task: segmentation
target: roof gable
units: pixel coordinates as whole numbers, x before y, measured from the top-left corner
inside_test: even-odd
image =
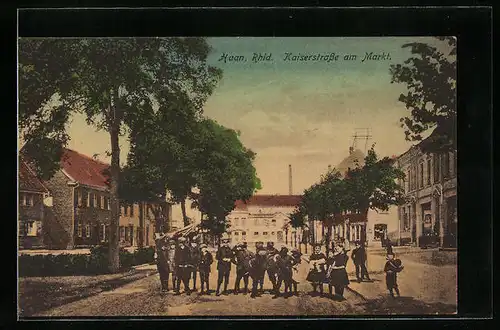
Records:
[[[19,155],[19,171],[18,175],[19,179],[19,190],[23,191],[29,191],[43,193],[48,193],[49,191],[45,186],[42,181],[37,175],[34,170],[30,167],[22,155]]]
[[[96,187],[107,189],[108,187],[109,175],[106,173],[110,166],[109,164],[97,160],[85,155],[69,149],[64,149],[60,164],[63,171],[72,179],[81,184]]]

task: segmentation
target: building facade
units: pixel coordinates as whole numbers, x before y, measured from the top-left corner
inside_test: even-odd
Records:
[[[110,165],[71,150],[65,148],[61,161],[61,167],[51,179],[45,182],[53,197],[53,206],[46,216],[47,229],[48,235],[47,244],[49,248],[58,249],[69,249],[92,246],[108,242],[111,214],[108,178],[105,174]],[[152,210],[152,205],[145,203],[137,203],[133,205],[124,205],[120,206],[119,235],[120,245],[124,247],[141,245],[146,246],[154,244],[155,216]],[[168,221],[168,203],[161,217]]]
[[[414,146],[398,158],[397,164],[405,172],[405,179],[400,182],[407,198],[408,202],[398,208],[399,228],[399,241],[403,243],[410,243],[419,246],[427,245],[433,241],[443,247],[456,247],[457,227],[458,220],[457,215],[457,152],[446,152],[442,154],[424,154],[418,146]]]
[[[247,201],[237,201],[235,208],[228,216],[230,226],[228,230],[228,234],[232,244],[240,242],[246,242],[252,247],[257,241],[267,242],[271,241],[278,245],[282,244],[286,244],[290,246],[297,246],[302,239],[302,230],[288,227],[289,216],[299,204],[301,200],[301,196],[295,195],[254,195]]]
[[[19,247],[23,249],[40,248],[45,247],[46,240],[45,201],[49,194],[49,190],[38,177],[34,171],[22,157],[19,158],[19,181],[18,210],[18,231]]]

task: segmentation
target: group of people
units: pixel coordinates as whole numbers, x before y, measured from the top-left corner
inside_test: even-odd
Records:
[[[256,242],[255,247],[255,252],[249,250],[246,242],[239,243],[231,248],[228,239],[222,239],[221,244],[214,257],[205,244],[199,245],[195,237],[189,241],[184,237],[180,237],[176,240],[168,239],[165,235],[156,237],[156,246],[157,264],[160,277],[162,291],[169,291],[169,281],[176,294],[180,294],[181,282],[187,295],[197,290],[197,279],[199,274],[201,294],[210,294],[210,285],[209,281],[212,263],[217,262],[217,281],[216,296],[228,294],[229,279],[233,264],[236,269],[236,277],[233,294],[251,293],[252,299],[263,293],[263,287],[266,273],[268,278],[272,285],[273,298],[281,297],[281,287],[284,286],[284,296],[298,295],[297,280],[298,266],[301,262],[301,253],[296,249],[289,250],[286,246],[276,250],[273,242],[268,242],[265,247],[264,242]],[[350,284],[346,269],[349,258],[347,254],[348,250],[342,242],[332,244],[332,250],[325,254],[321,252],[321,245],[316,245],[309,259],[310,268],[306,278],[312,285],[314,294],[323,294],[324,285],[327,284],[330,295],[343,301],[344,290]],[[386,275],[386,283],[392,297],[394,290],[399,297],[399,290],[397,284],[397,273],[401,271],[403,267],[399,259],[395,259],[392,251],[388,255],[384,271]],[[366,266],[367,255],[363,244],[357,241],[350,257],[355,265],[357,282],[370,279]],[[242,279],[244,287],[240,292]],[[248,287],[252,279],[251,288]]]
[[[233,294],[240,293],[241,279],[244,285],[243,294],[251,292],[250,296],[254,298],[263,292],[264,279],[266,272],[273,287],[272,291],[277,298],[280,294],[280,288],[284,285],[285,293],[297,293],[297,281],[293,278],[297,270],[297,266],[301,261],[301,253],[295,249],[290,250],[284,246],[278,251],[274,246],[274,242],[268,242],[266,247],[263,242],[256,242],[255,252],[250,251],[246,242],[238,243],[231,249],[228,239],[223,239],[214,259],[206,244],[199,245],[195,238],[189,241],[184,237],[180,237],[176,240],[168,238],[164,235],[156,237],[156,256],[162,291],[169,291],[169,284],[171,280],[172,288],[176,294],[180,294],[181,282],[187,295],[196,290],[197,276],[199,274],[201,294],[210,294],[209,278],[212,264],[216,261],[218,274],[216,292],[217,296],[228,293],[229,277],[233,263],[236,267],[236,279]],[[252,279],[252,287],[249,291],[249,279]],[[194,285],[190,286],[191,279]]]

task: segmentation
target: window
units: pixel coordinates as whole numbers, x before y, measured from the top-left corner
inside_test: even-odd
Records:
[[[87,197],[86,201],[87,207],[90,207],[91,206],[90,202],[91,204],[91,193],[89,192],[87,192],[86,197]]]
[[[108,205],[107,209],[110,210],[111,210],[110,199],[110,197],[105,198],[107,199],[107,205]]]
[[[259,234],[259,232],[254,232],[254,236],[258,236]]]
[[[411,189],[411,173],[409,169],[408,169],[406,173],[407,182],[407,186],[405,190],[408,191],[412,190]]]
[[[239,225],[239,221],[238,218],[235,218],[234,221],[234,225],[237,226]]]
[[[23,236],[35,237],[41,234],[41,221],[28,220],[21,223],[20,230],[20,234]]]
[[[246,232],[242,232],[242,236],[246,236]]]
[[[129,239],[130,229],[129,227],[125,227],[125,240],[128,241]]]
[[[275,235],[275,232],[271,232],[271,235]]]
[[[120,233],[120,240],[123,240],[125,237],[125,227],[121,226],[119,227]]]
[[[431,160],[429,157],[427,160],[427,171],[426,176],[427,186],[431,185]]]
[[[274,219],[272,219],[272,226],[274,226],[275,228],[276,224],[276,220]]]
[[[424,184],[424,164],[422,161],[419,165],[419,188],[423,188]]]
[[[91,238],[91,228],[90,224],[87,223],[85,226],[85,237],[89,238],[90,236]]]
[[[77,190],[77,204],[79,207],[83,206],[83,203],[82,198],[83,200],[82,192],[79,190]]]
[[[105,224],[101,224],[99,227],[99,241],[101,242],[105,242],[106,238],[106,226]]]
[[[263,232],[263,235],[266,236],[268,235],[268,232]]]
[[[28,206],[33,206],[34,202],[33,204],[33,195],[31,194],[26,193],[25,196],[25,204],[23,205]]]
[[[83,238],[83,227],[81,223],[77,223],[77,237],[81,238],[82,236]]]
[[[103,208],[107,210],[111,209],[109,207],[109,198],[107,197],[103,197]]]
[[[134,205],[133,203],[130,207],[130,216],[134,216]]]
[[[101,200],[102,202],[101,196],[96,194],[95,197],[96,201],[95,202],[96,207],[100,209],[102,208],[102,205]]]
[[[234,232],[235,237],[236,236],[239,236],[239,233],[238,232]]]
[[[93,193],[89,193],[90,207],[94,207],[95,205],[95,195]]]

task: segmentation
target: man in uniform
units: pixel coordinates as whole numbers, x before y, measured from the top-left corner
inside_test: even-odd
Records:
[[[155,238],[156,252],[155,250],[157,264],[157,268],[160,276],[161,288],[162,292],[168,291],[168,286],[169,268],[168,268],[166,252],[167,248],[165,242],[165,236],[161,234],[157,233],[155,234]]]
[[[370,280],[366,266],[366,260],[367,258],[366,251],[363,245],[358,241],[356,241],[355,246],[351,254],[351,258],[353,261],[355,265],[356,275],[357,281],[360,282],[365,278],[368,280]]]
[[[249,257],[248,251],[243,243],[236,244],[235,252],[233,257],[233,261],[236,265],[236,278],[234,292],[235,295],[239,293],[241,279],[243,278],[244,282],[244,294],[248,293],[248,283],[249,275],[248,270],[245,263]]]
[[[229,239],[225,238],[221,242],[221,246],[218,250],[216,254],[216,259],[218,262],[217,267],[218,273],[218,277],[216,295],[220,297],[220,288],[223,281],[224,281],[224,288],[223,293],[225,294],[227,293],[227,289],[231,267],[231,261],[233,256],[233,252],[229,246]]]
[[[168,272],[167,277],[167,292],[168,290],[168,279],[170,272],[172,275],[172,289],[174,289],[175,290],[177,278],[176,277],[175,256],[176,248],[176,244],[175,240],[171,239],[168,242],[168,244],[166,252],[166,256],[169,274]]]
[[[190,244],[191,244],[190,248],[191,256],[191,261],[193,265],[193,268],[191,269],[192,273],[193,283],[193,289],[191,290],[195,291],[197,290],[196,286],[197,274],[198,269],[201,256],[201,251],[197,243],[196,238],[193,238],[193,239]]]
[[[267,274],[270,281],[272,283],[273,291],[276,295],[278,279],[277,278],[278,271],[278,267],[275,261],[274,262],[274,257],[279,254],[279,251],[274,247],[274,243],[269,241],[266,248],[268,253],[267,260],[268,260],[266,268]]]
[[[258,241],[260,242],[256,242],[256,253],[259,254],[259,251],[261,256],[265,256],[266,260],[267,258],[267,250],[262,241]],[[259,287],[261,294],[263,291],[263,286],[265,274],[265,270],[267,266],[268,265],[264,264],[262,269],[263,269],[262,273],[263,274],[259,275],[259,282],[258,280]]]
[[[190,276],[193,266],[191,262],[191,254],[189,249],[186,244],[186,238],[180,237],[178,241],[179,245],[177,248],[175,255],[175,262],[177,269],[177,275],[178,279],[177,283],[176,294],[180,294],[180,285],[181,281],[183,282],[186,294],[190,295],[189,282]]]

